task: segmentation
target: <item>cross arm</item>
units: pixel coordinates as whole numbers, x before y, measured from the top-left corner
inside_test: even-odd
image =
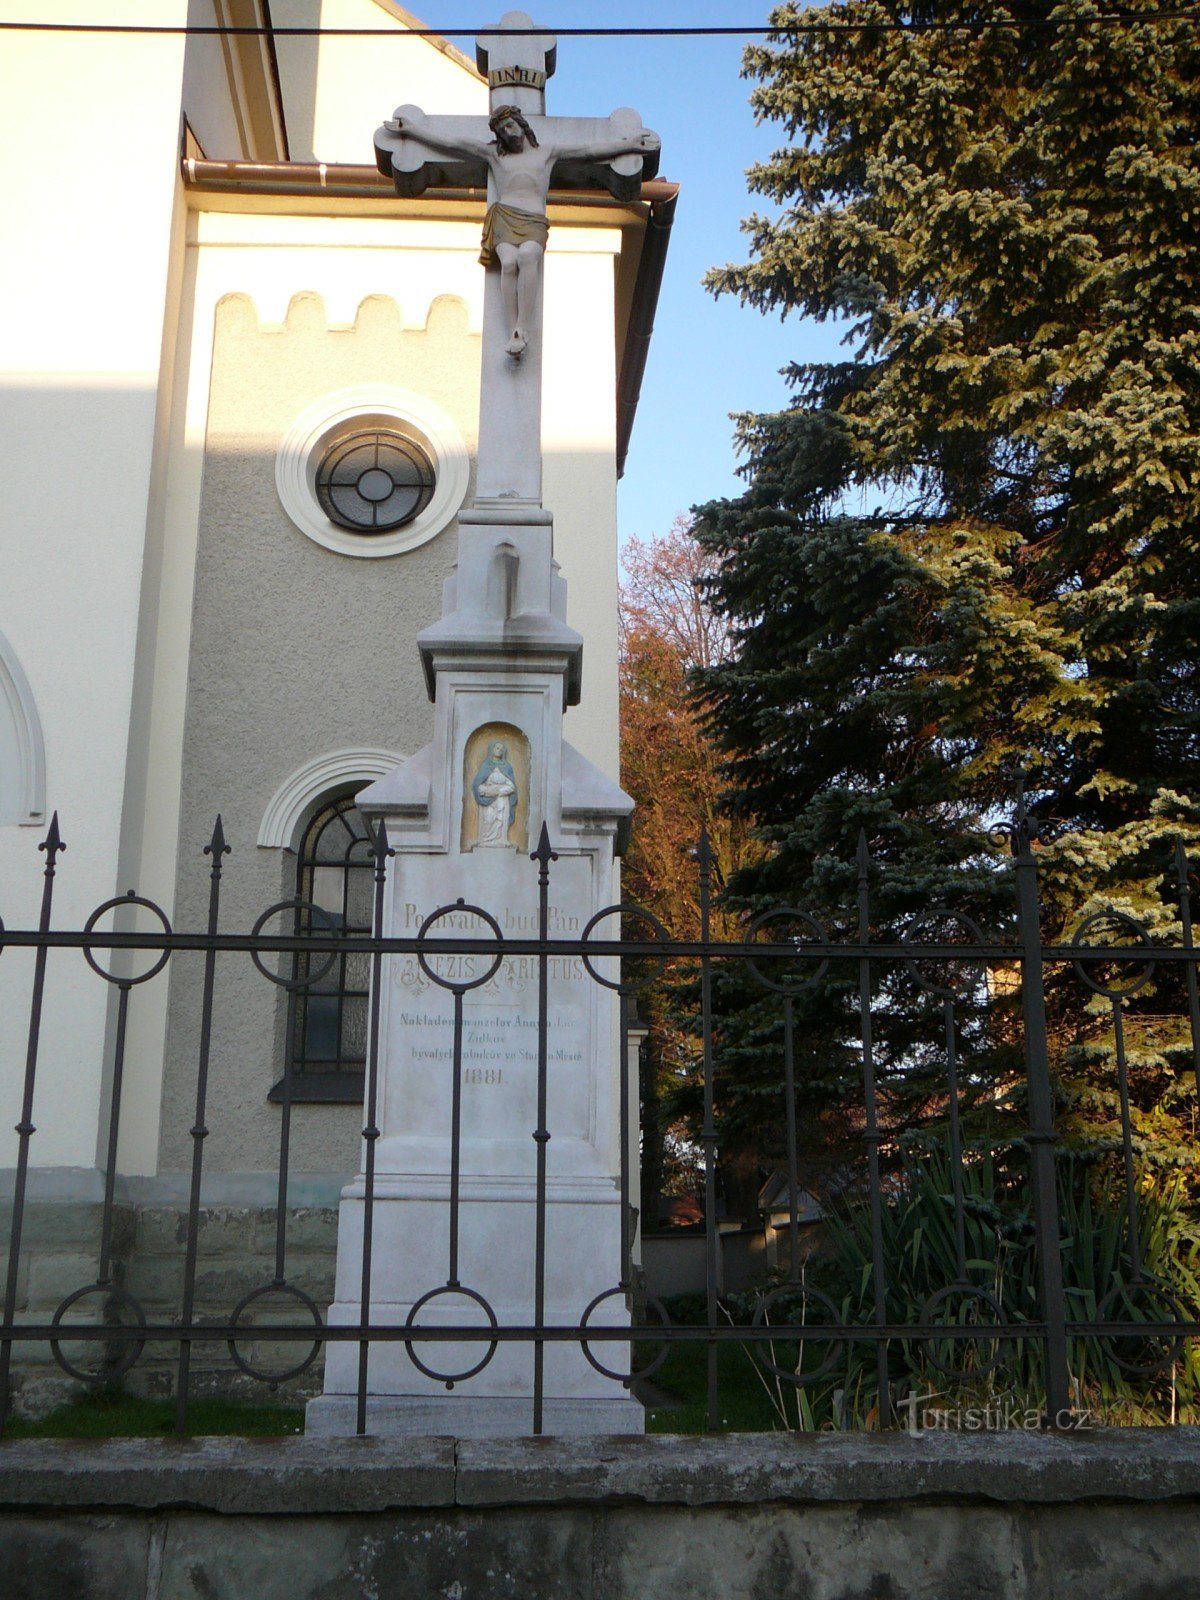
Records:
[[[382,174],[393,179],[397,192],[408,197],[419,195],[430,185],[463,186],[483,186],[487,179],[490,130],[484,117],[429,117],[417,106],[403,105],[376,130],[374,141],[377,165]]]
[[[607,118],[577,118],[547,119],[557,125],[552,136],[555,160],[554,182],[557,187],[603,187],[618,199],[628,201],[639,197],[642,182],[655,176],[658,169],[661,142],[657,134],[643,128],[639,114],[631,108],[620,108]]]

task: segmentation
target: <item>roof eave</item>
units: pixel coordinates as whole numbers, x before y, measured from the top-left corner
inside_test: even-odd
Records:
[[[656,179],[642,184],[638,205],[645,205],[646,226],[617,375],[616,394],[616,461],[618,477],[622,475],[633,430],[652,335],[679,190],[677,183]],[[395,188],[373,166],[327,163],[219,161],[185,156],[181,162],[184,185],[191,192],[302,195],[395,199]],[[623,205],[601,191],[552,191],[552,202],[611,208]],[[484,199],[484,190],[461,187],[429,188],[421,197],[423,201]]]

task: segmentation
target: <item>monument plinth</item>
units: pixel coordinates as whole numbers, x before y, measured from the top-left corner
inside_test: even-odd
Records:
[[[385,821],[394,852],[385,889],[383,932],[389,937],[578,938],[613,897],[613,856],[633,802],[562,738],[563,709],[579,699],[582,640],[565,622],[566,585],[554,560],[552,519],[541,503],[541,292],[550,184],[596,184],[628,198],[656,168],[658,142],[627,109],[605,120],[545,117],[544,84],[554,70],[555,40],[514,11],[478,40],[478,62],[490,79],[490,118],[434,117],[405,105],[375,134],[378,162],[406,195],[439,181],[488,182],[489,206],[481,257],[487,271],[476,501],[460,515],[458,568],[445,587],[442,616],[418,637],[436,721],[433,742],[357,797],[366,818]],[[475,1435],[531,1432],[535,1386],[545,1432],[641,1432],[642,1408],[573,1343],[489,1343],[489,1326],[572,1325],[622,1277],[620,1046],[614,997],[575,955],[393,956],[382,964],[374,1179],[362,1173],[342,1194],[334,1323],[360,1322],[364,1222],[371,1213],[371,1321],[481,1328],[480,1341],[374,1342],[368,1361],[367,1431]],[[354,1432],[360,1363],[356,1345],[328,1344],[324,1395],[308,1407],[310,1432]],[[609,1294],[590,1314],[591,1325],[629,1321],[623,1296]]]

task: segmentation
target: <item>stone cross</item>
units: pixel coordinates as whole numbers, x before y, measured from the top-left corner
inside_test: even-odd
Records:
[[[540,422],[543,260],[548,230],[547,207],[551,187],[603,187],[620,199],[635,200],[643,180],[656,172],[660,142],[627,107],[604,118],[547,117],[544,113],[545,82],[555,69],[556,44],[552,35],[536,30],[525,12],[511,11],[477,40],[477,63],[489,82],[490,117],[429,116],[415,106],[403,105],[375,132],[376,163],[403,196],[417,196],[430,185],[487,186],[488,204],[480,260],[487,269],[476,506],[501,512],[541,507]]]
[[[309,1432],[485,1436],[544,1431],[588,1436],[642,1431],[643,1411],[584,1346],[492,1340],[490,1327],[568,1326],[582,1316],[594,1331],[630,1326],[629,1168],[622,1114],[628,1048],[615,1010],[578,960],[515,961],[477,969],[474,954],[447,955],[462,966],[432,968],[410,956],[376,972],[371,1001],[378,1042],[363,1170],[341,1194],[336,1289],[329,1325],[442,1326],[478,1338],[375,1343],[363,1372],[358,1344],[330,1345],[322,1394],[307,1410]],[[554,66],[554,40],[514,12],[479,40],[479,60],[491,87],[490,117],[432,117],[405,105],[375,136],[380,166],[410,195],[432,183],[489,184],[476,503],[459,510],[456,569],[443,590],[443,613],[417,637],[434,709],[432,742],[356,797],[395,862],[379,885],[383,935],[390,940],[451,929],[474,941],[478,909],[509,936],[545,927],[554,938],[597,927],[613,899],[613,849],[634,803],[562,738],[565,708],[578,702],[582,637],[566,621],[566,583],[554,561],[552,516],[540,503],[541,292],[551,186],[592,182],[631,199],[654,168],[658,142],[631,111],[596,120],[545,117],[543,87]],[[368,1238],[375,1268],[363,1273]]]

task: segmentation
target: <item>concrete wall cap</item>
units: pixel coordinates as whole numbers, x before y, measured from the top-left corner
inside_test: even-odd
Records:
[[[0,1508],[187,1507],[221,1512],[279,1514],[361,1512],[406,1506],[735,1505],[948,1501],[1035,1504],[1200,1500],[1200,1428],[1101,1429],[1089,1434],[779,1434],[694,1438],[675,1436],[458,1440],[446,1438],[329,1438],[11,1441],[0,1445]]]

